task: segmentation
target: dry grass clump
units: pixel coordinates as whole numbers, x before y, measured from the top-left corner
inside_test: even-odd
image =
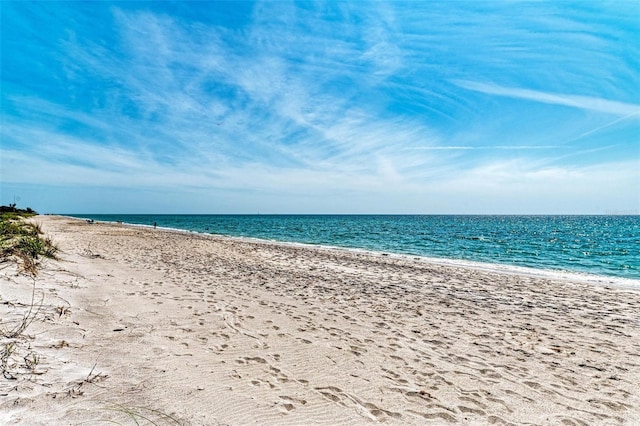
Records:
[[[54,258],[58,249],[50,238],[42,236],[42,230],[40,225],[27,222],[23,219],[31,215],[4,212],[0,216],[0,262],[4,262],[12,258],[17,258],[21,263],[24,270],[33,276],[37,275],[37,269],[38,261],[41,257],[48,258]]]
[[[119,404],[114,404],[104,409],[114,413],[118,418],[106,420],[92,420],[91,423],[94,424],[105,422],[106,423],[121,425],[127,424],[160,426],[163,425],[177,425],[179,426],[183,424],[180,420],[159,410],[141,406],[131,406]],[[118,420],[121,420],[125,423],[122,423]]]
[[[3,304],[9,305],[11,310],[23,311],[16,319],[7,321],[5,317],[0,319],[0,372],[5,379],[10,380],[16,380],[18,374],[37,374],[35,368],[39,362],[39,356],[30,349],[28,344],[25,345],[25,340],[28,340],[25,331],[34,320],[40,311],[43,305],[43,301],[36,302],[36,285],[35,278],[33,278],[33,286],[30,303],[26,304],[15,303],[7,301],[2,301]]]
[[[35,300],[35,278],[34,281],[31,298],[31,302],[26,307],[26,311],[19,320],[12,323],[0,321],[0,337],[6,339],[13,339],[23,334],[26,329],[33,321],[42,307],[42,300],[37,304]],[[11,304],[7,300],[4,304]]]

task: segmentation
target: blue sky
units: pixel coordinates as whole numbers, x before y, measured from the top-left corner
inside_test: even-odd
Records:
[[[2,2],[1,7],[1,202],[29,206],[43,213],[531,213],[639,213],[640,201],[640,2],[525,2]]]

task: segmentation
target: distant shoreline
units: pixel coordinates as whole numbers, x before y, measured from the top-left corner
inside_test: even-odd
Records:
[[[285,241],[255,237],[247,237],[187,230],[186,229],[157,226],[157,229],[173,232],[236,240],[290,246],[296,246],[324,250],[334,250],[368,254],[375,256],[385,256],[416,260],[436,265],[459,267],[503,274],[518,275],[555,280],[587,283],[594,285],[620,287],[640,291],[640,279],[629,278],[561,270],[552,270],[499,263],[483,262],[451,258],[446,258],[371,250],[354,247],[347,247],[319,244]],[[154,229],[153,225],[122,222],[121,225]],[[76,220],[85,220],[91,217],[80,218],[75,216],[55,215]],[[117,222],[97,220],[98,223],[113,224],[118,224]]]

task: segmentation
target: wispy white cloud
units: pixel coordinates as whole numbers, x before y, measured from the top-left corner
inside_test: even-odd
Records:
[[[406,150],[429,151],[456,151],[479,150],[508,150],[512,151],[527,150],[534,150],[557,149],[557,145],[540,145],[536,146],[518,145],[511,146],[505,145],[496,145],[474,146],[451,146],[439,145],[437,146],[425,146],[405,148]]]
[[[640,104],[632,104],[585,96],[573,95],[550,93],[526,89],[510,87],[505,87],[493,84],[461,80],[453,80],[454,84],[466,89],[486,94],[533,101],[547,104],[565,106],[623,116],[625,118],[634,116],[640,118]]]

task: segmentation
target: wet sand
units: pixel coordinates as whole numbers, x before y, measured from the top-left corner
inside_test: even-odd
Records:
[[[11,343],[11,353],[3,355],[3,375],[0,379],[0,424],[134,424],[147,418],[158,424],[212,425],[261,424],[283,425],[440,424],[640,424],[640,292],[636,289],[438,264],[418,259],[207,236],[113,224],[91,224],[63,217],[41,216],[34,219],[61,248],[59,261],[45,261],[35,282],[37,314],[21,336],[2,340],[5,349]],[[34,282],[10,264],[0,264],[0,326],[8,328],[27,314]]]

